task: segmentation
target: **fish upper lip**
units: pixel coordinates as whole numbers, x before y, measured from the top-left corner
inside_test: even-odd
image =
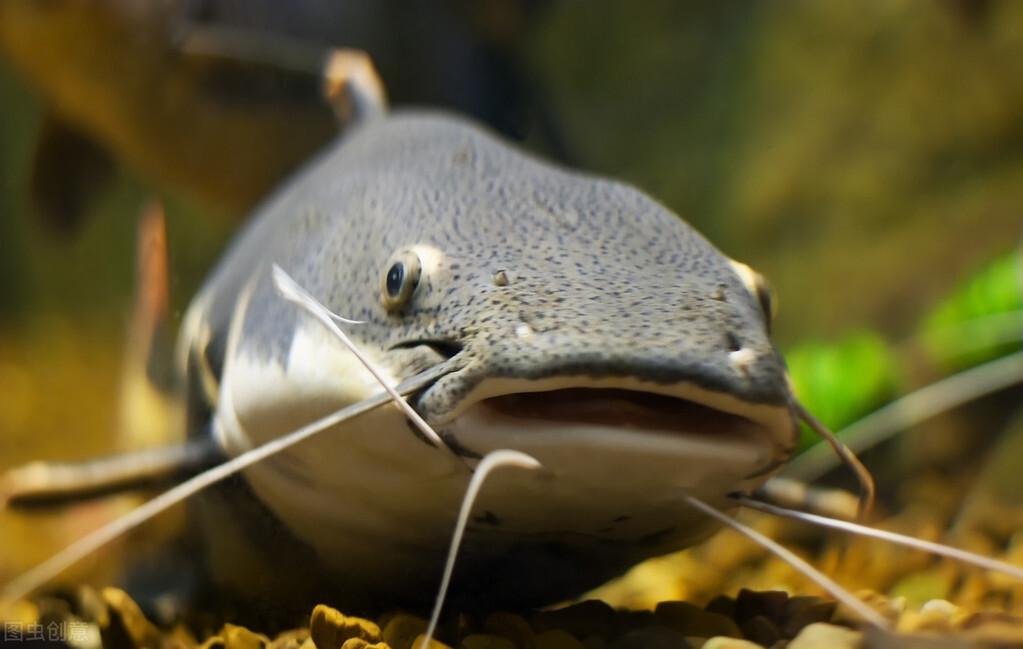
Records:
[[[763,454],[741,477],[751,480],[774,470],[795,452],[799,429],[789,404],[747,403],[730,394],[712,393],[691,383],[665,386],[624,379],[619,382],[606,378],[601,381],[581,377],[582,384],[571,381],[580,377],[559,377],[567,382],[553,386],[549,383],[507,390],[489,388],[484,392],[471,392],[443,411],[429,412],[439,404],[430,393],[439,387],[432,383],[423,394],[427,408],[416,408],[430,420],[446,443],[457,445],[459,456],[479,458],[489,450],[522,443],[525,450],[537,443],[537,449],[552,448],[560,438],[584,444],[586,439],[595,440],[597,449],[618,443],[630,452],[674,453],[705,452],[709,445],[734,450],[760,448]],[[505,431],[514,438],[512,442],[504,436]],[[488,433],[490,422],[496,427]]]
[[[581,353],[528,367],[523,357],[510,357],[504,362],[486,357],[480,358],[467,347],[451,359],[456,363],[451,372],[442,377],[421,395],[424,407],[440,421],[452,413],[457,414],[470,402],[493,396],[523,392],[547,391],[561,387],[609,387],[686,398],[697,392],[727,396],[740,403],[787,408],[791,399],[782,365],[770,363],[754,377],[730,376],[719,369],[709,373],[703,358],[697,357],[678,359],[676,363],[666,362],[663,356],[648,355],[631,358],[628,363],[610,361],[604,356]],[[488,384],[484,394],[478,394],[481,384]]]

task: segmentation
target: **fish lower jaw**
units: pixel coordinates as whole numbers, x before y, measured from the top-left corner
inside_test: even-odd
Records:
[[[763,482],[772,468],[784,461],[797,432],[788,406],[748,403],[728,394],[716,393],[691,384],[659,385],[628,379],[563,377],[538,381],[497,380],[475,388],[441,430],[452,443],[478,457],[502,447],[534,455],[551,475],[605,489],[609,475],[624,483],[656,489],[701,489],[709,485],[719,486],[726,493]]]
[[[594,495],[620,491],[641,499],[644,493],[686,490],[727,493],[743,489],[749,478],[774,462],[775,448],[768,437],[757,426],[738,418],[723,418],[714,429],[682,423],[645,421],[643,426],[636,425],[635,420],[612,417],[603,422],[592,419],[535,418],[526,409],[517,413],[508,411],[509,403],[483,402],[464,412],[454,424],[445,428],[446,438],[480,456],[500,448],[512,449],[532,455],[543,465],[543,471],[556,481],[572,483],[594,490]]]

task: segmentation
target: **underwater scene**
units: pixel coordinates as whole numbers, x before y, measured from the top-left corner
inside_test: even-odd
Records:
[[[10,646],[541,649],[1023,647],[1023,3],[1001,0],[744,3],[541,0],[204,1],[6,0],[0,4],[0,630]]]

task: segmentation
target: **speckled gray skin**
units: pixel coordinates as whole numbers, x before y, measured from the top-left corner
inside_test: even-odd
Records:
[[[768,338],[766,315],[725,256],[669,210],[628,185],[560,169],[517,151],[467,121],[438,114],[397,114],[368,121],[333,146],[284,187],[257,214],[214,272],[192,310],[209,330],[208,340],[185,339],[192,371],[199,355],[219,377],[239,294],[252,290],[234,353],[251,360],[287,369],[295,332],[304,315],[278,296],[267,276],[271,262],[279,264],[303,287],[339,315],[366,322],[348,329],[357,342],[386,354],[390,371],[400,379],[453,356],[457,367],[412,402],[430,423],[442,425],[458,413],[464,398],[484,381],[502,378],[532,381],[552,377],[629,378],[653,384],[689,383],[746,403],[788,407],[784,365]],[[679,542],[652,543],[640,550],[576,548],[585,559],[543,563],[526,550],[521,564],[503,564],[504,573],[519,573],[532,560],[557,583],[555,564],[565,566],[561,584],[549,588],[533,583],[520,594],[492,600],[537,605],[599,583],[642,557],[676,548]],[[381,302],[381,280],[395,253],[413,246],[426,246],[441,253],[405,307],[390,313]],[[193,428],[199,431],[215,405],[196,397],[191,405]],[[792,453],[794,425],[779,445],[768,470]],[[749,359],[738,367],[728,359],[741,348]],[[463,590],[482,598],[478,583]],[[234,508],[239,501],[223,498],[221,504]],[[297,549],[289,558],[316,554]],[[249,527],[238,536],[261,535]]]
[[[369,322],[354,333],[387,348],[434,340],[462,346],[465,371],[442,380],[421,406],[429,414],[441,414],[483,375],[534,377],[561,373],[630,374],[665,383],[684,377],[752,401],[785,403],[784,365],[773,351],[761,309],[718,250],[669,210],[629,185],[564,170],[518,152],[471,124],[439,115],[397,115],[373,121],[329,150],[257,216],[249,231],[227,255],[208,285],[216,307],[209,320],[214,331],[225,331],[241,282],[274,259],[325,305],[346,317]],[[391,315],[380,304],[380,279],[393,252],[416,243],[430,243],[446,253],[451,281],[442,283],[425,276],[410,306]],[[275,355],[282,363],[298,313],[263,283],[252,299],[262,325],[245,331],[245,344],[258,354]],[[736,344],[753,349],[760,359],[745,376],[728,371],[719,359]],[[544,348],[522,345],[511,333],[518,322],[550,335]],[[503,269],[510,279],[508,286],[496,286],[491,277]],[[409,373],[425,366],[416,361]]]

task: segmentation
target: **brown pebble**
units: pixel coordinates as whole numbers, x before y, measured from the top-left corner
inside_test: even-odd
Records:
[[[225,643],[223,638],[219,635],[215,635],[208,638],[200,645],[198,649],[225,649]],[[108,646],[104,642],[104,647]]]
[[[905,612],[906,602],[904,597],[889,598],[876,592],[868,590],[859,590],[852,593],[865,604],[893,622],[897,621]],[[863,621],[858,613],[849,609],[845,605],[838,604],[830,622],[851,626],[859,625]]]
[[[944,599],[935,599],[928,601],[921,606],[921,612],[925,614],[931,614],[942,617],[947,619],[951,619],[961,612],[959,607]]]
[[[754,591],[746,589],[741,589],[735,601],[735,618],[740,624],[745,620],[758,616],[762,616],[777,624],[783,623],[787,603],[789,598],[787,593],[783,591]]]
[[[537,632],[541,632],[554,629],[562,629],[577,637],[584,637],[590,635],[598,635],[607,638],[614,634],[616,625],[616,615],[614,609],[605,602],[598,600],[587,600],[566,607],[549,611],[542,611],[535,614],[533,618],[533,627]]]
[[[584,649],[608,649],[608,641],[601,637],[596,635],[592,635],[583,639],[582,642]]]
[[[109,617],[106,624],[100,627],[101,636],[104,647],[158,647],[161,642],[161,632],[147,620],[137,605],[124,591],[114,588],[104,588],[101,592],[101,597],[107,607]]]
[[[740,638],[744,635],[737,624],[732,619],[718,613],[711,612],[689,603],[680,601],[658,603],[654,615],[657,624],[676,630],[684,635],[705,637],[720,636],[728,636]]]
[[[631,631],[619,637],[610,644],[610,649],[688,649],[689,645],[684,634],[673,629],[661,626],[652,626]]]
[[[700,649],[763,649],[762,646],[747,640],[722,636],[717,636],[709,639]]]
[[[427,621],[422,618],[406,614],[397,614],[388,621],[382,632],[383,641],[393,649],[411,649],[416,638],[425,632],[427,627]]]
[[[57,620],[65,620],[71,616],[71,605],[67,600],[57,597],[39,597],[36,602],[38,617],[35,621],[44,625]]]
[[[451,649],[449,646],[435,638],[431,638],[429,644],[425,645],[425,649]],[[414,638],[411,645],[412,649],[418,649],[424,646],[425,634],[420,634]],[[364,649],[390,649],[386,642],[374,645],[369,645]],[[354,648],[357,649],[363,649],[361,648]]]
[[[735,619],[735,599],[724,595],[720,595],[712,599],[704,608],[706,611],[720,614],[731,619]]]
[[[1023,646],[1023,627],[1017,622],[1008,623],[1003,621],[994,621],[979,625],[962,632],[962,636],[985,646],[1006,647],[1016,647]]]
[[[746,638],[766,647],[770,647],[783,638],[782,634],[775,623],[764,615],[756,615],[745,620],[740,623],[740,628]]]
[[[94,623],[100,626],[108,624],[108,612],[106,604],[100,593],[90,586],[84,585],[76,588],[73,601],[76,615],[85,621]]]
[[[509,639],[503,636],[488,634],[472,634],[463,638],[459,646],[462,649],[516,649],[516,645]]]
[[[827,601],[817,597],[802,596],[790,598],[786,605],[785,620],[781,629],[784,637],[793,638],[808,625],[819,622],[829,622],[833,616],[836,606],[834,602]]]
[[[361,638],[350,638],[342,644],[341,649],[389,649],[389,646],[385,642],[370,643]],[[435,644],[431,643],[430,647],[434,649],[440,647],[444,649],[451,649],[439,643]]]
[[[961,620],[958,625],[963,631],[963,636],[978,642],[995,646],[1023,646],[1023,617],[1004,611],[981,611],[967,616]]]
[[[535,636],[533,640],[533,645],[534,649],[586,649],[586,645],[568,632],[560,629],[556,629],[543,632]],[[604,640],[599,636],[593,635],[589,638],[595,638],[601,642]]]
[[[222,639],[225,649],[263,649],[270,644],[269,638],[261,634],[255,633],[246,628],[231,624],[226,624],[217,635]]]
[[[300,649],[305,641],[311,638],[307,629],[293,629],[295,630],[285,631],[277,635],[267,649]]]
[[[931,633],[912,635],[914,634],[901,634],[868,626],[864,628],[864,642],[858,647],[865,647],[871,649],[982,649],[981,645],[971,642],[960,636],[943,636]],[[994,645],[998,647],[1017,646],[1019,645]]]
[[[533,645],[534,634],[532,628],[526,619],[522,616],[506,612],[491,613],[485,620],[483,626],[485,632],[509,638],[519,649],[530,649]]]
[[[989,624],[1002,624],[1019,626],[1023,626],[1023,619],[1008,612],[998,611],[980,611],[971,614],[962,619],[958,626],[962,629],[970,629],[975,628]]]
[[[609,636],[605,636],[605,639],[623,634],[629,631],[644,628],[656,624],[654,612],[649,610],[623,610],[617,612],[616,619],[616,633]]]
[[[310,636],[318,649],[339,649],[348,639],[358,638],[370,643],[380,642],[382,636],[379,626],[371,621],[360,618],[346,616],[336,609],[320,604],[315,607],[310,617]]]
[[[180,624],[172,629],[165,637],[161,645],[165,649],[194,649],[198,647],[198,643],[192,632]]]
[[[807,626],[788,644],[788,649],[859,649],[863,643],[863,634],[844,627],[823,623],[815,623]]]
[[[953,620],[959,613],[959,608],[945,600],[930,600],[923,605],[919,611],[908,611],[902,615],[897,624],[897,630],[901,632],[916,632],[927,631],[946,632],[953,629]]]

